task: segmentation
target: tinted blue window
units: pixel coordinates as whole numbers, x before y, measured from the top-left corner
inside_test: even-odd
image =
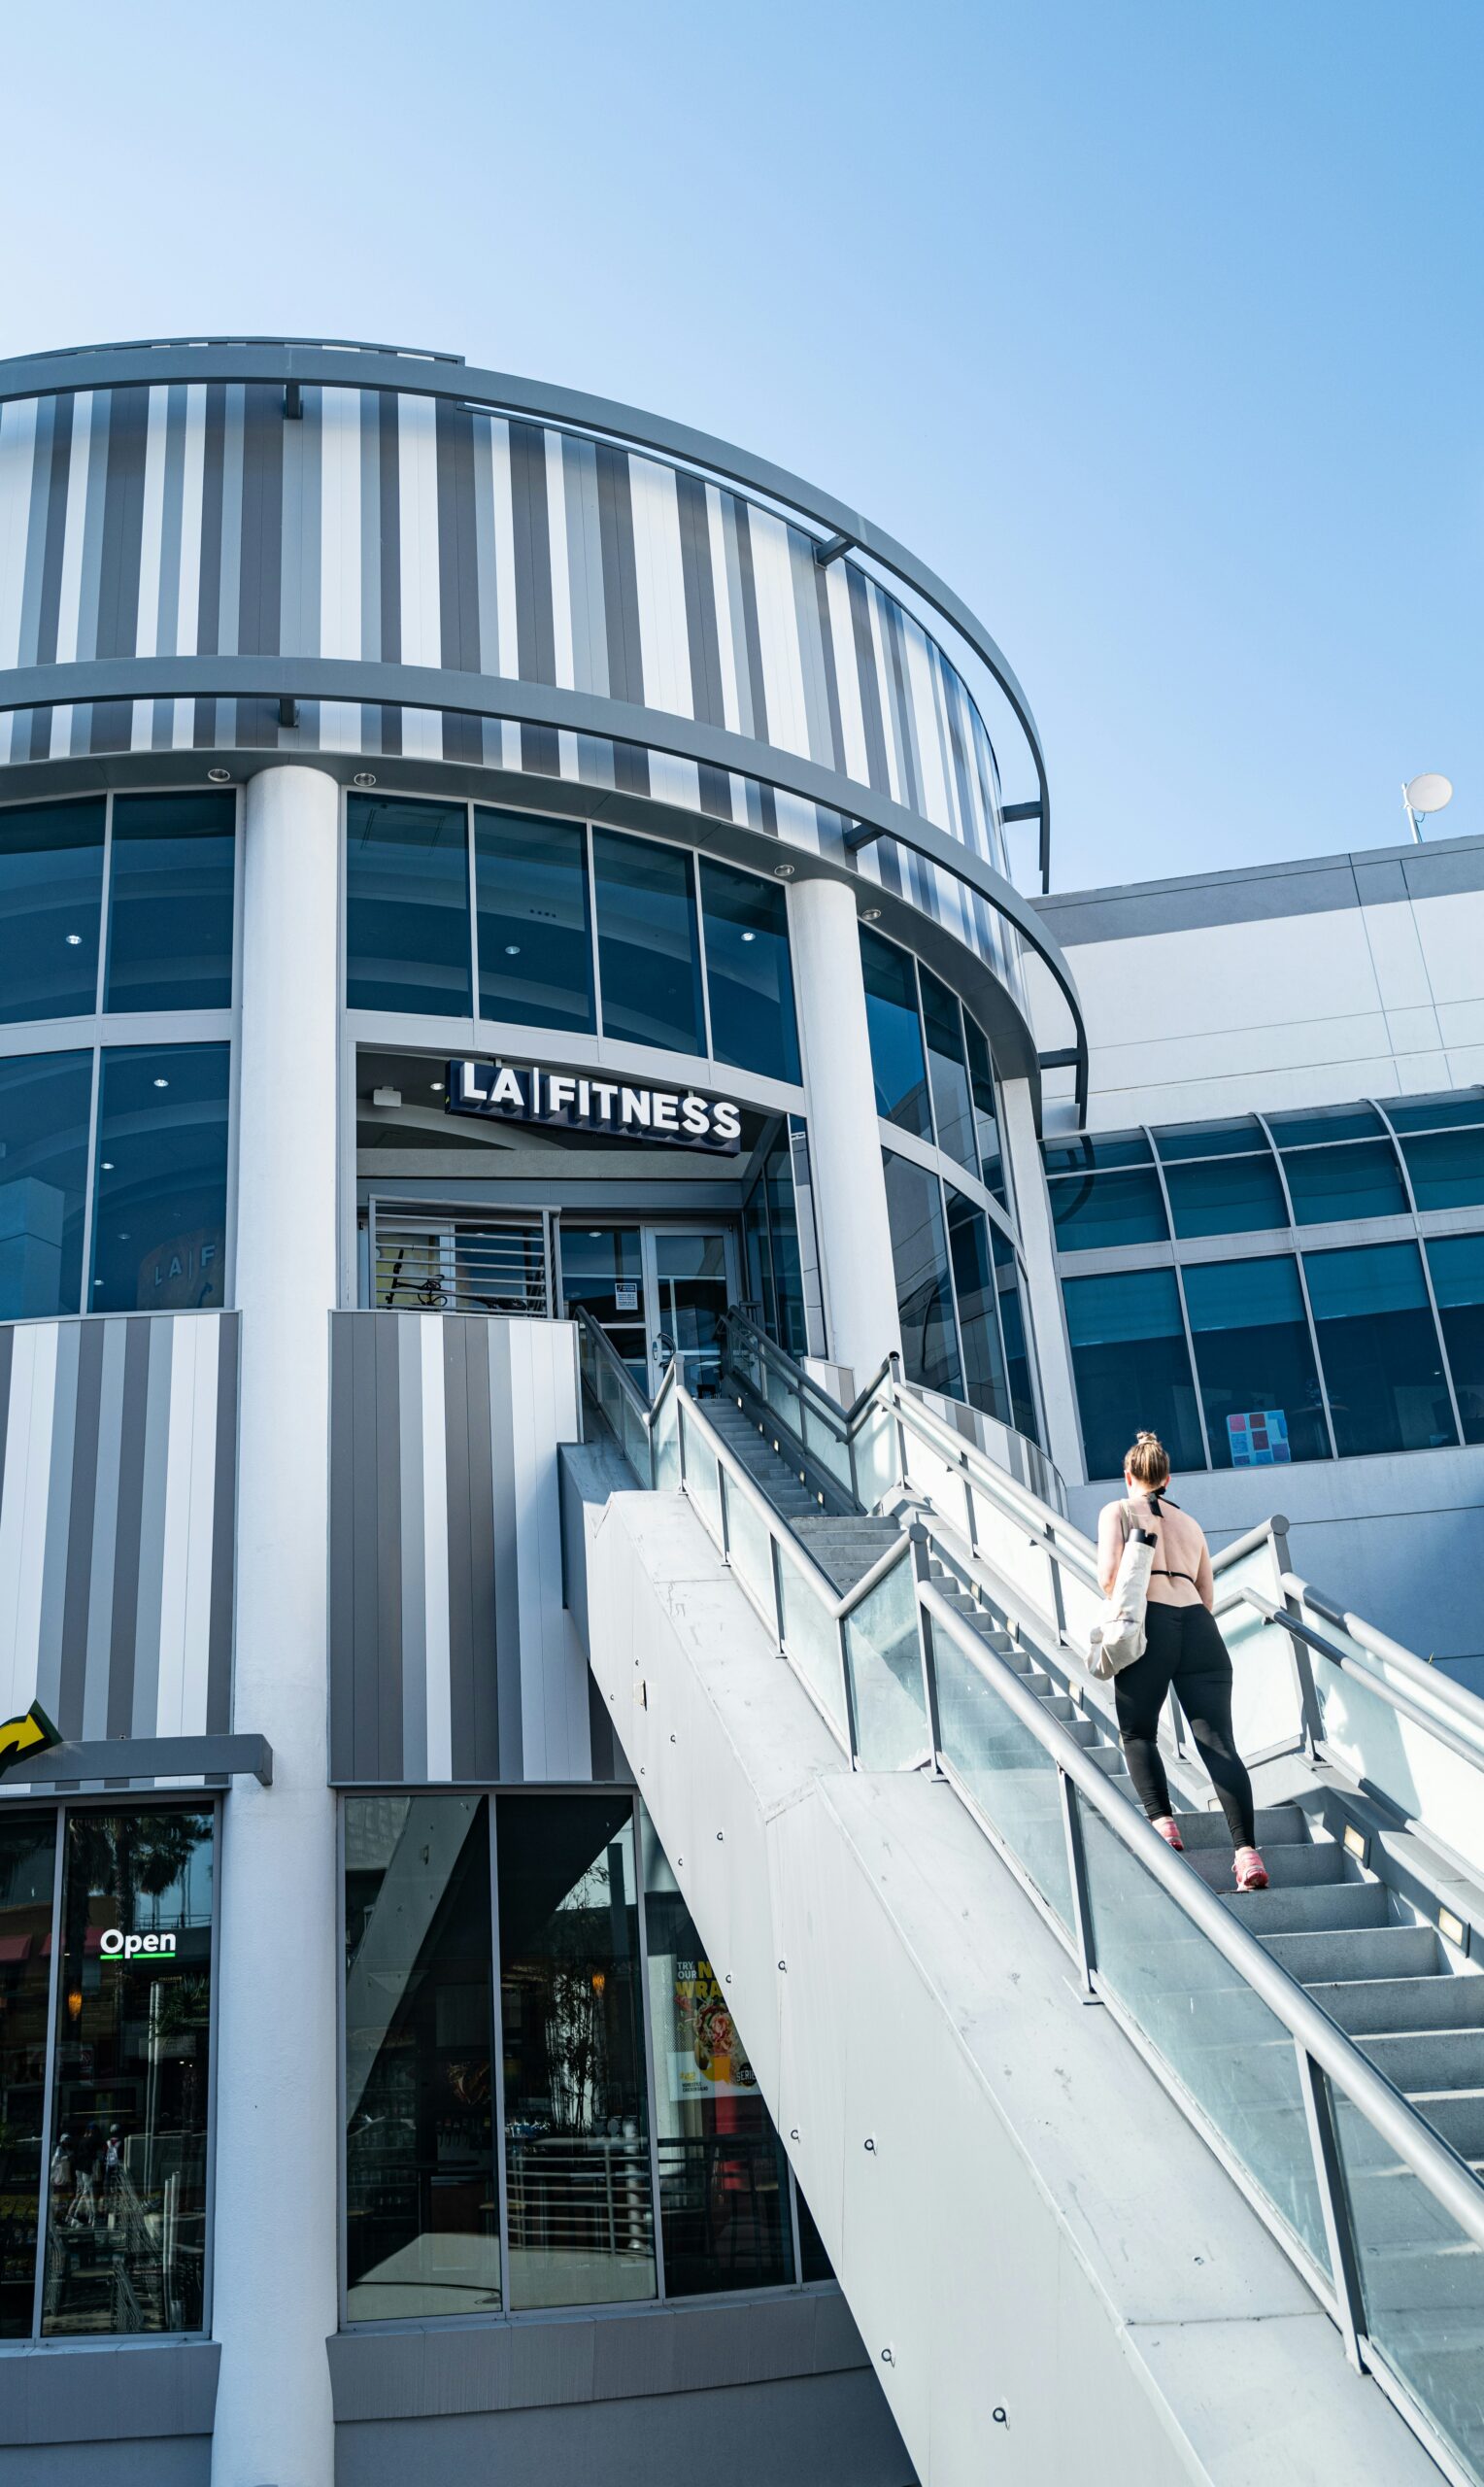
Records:
[[[1043,1144],[1043,1156],[1048,1173],[1086,1171],[1092,1169],[1118,1168],[1151,1163],[1152,1154],[1148,1141],[1142,1133],[1081,1135],[1073,1139],[1049,1141]]]
[[[91,1052],[68,1052],[0,1060],[0,1320],[76,1313],[80,1308],[92,1067]]]
[[[118,796],[115,799],[109,883],[109,918],[105,1007],[114,1011],[230,1007],[232,989],[236,799],[229,793],[189,793],[180,795]]]
[[[1173,1271],[1147,1271],[1064,1280],[1062,1289],[1090,1478],[1118,1477],[1128,1448],[1141,1429],[1161,1435],[1175,1470],[1204,1466],[1196,1395]]]
[[[1343,1455],[1428,1448],[1456,1441],[1439,1345],[1416,1244],[1406,1243],[1305,1254],[1304,1265],[1338,1451]]]
[[[1484,1201],[1484,1125],[1403,1139],[1401,1145],[1419,1210],[1476,1205]]]
[[[1259,1155],[1233,1156],[1167,1166],[1164,1173],[1176,1236],[1191,1237],[1268,1230],[1288,1225],[1288,1212],[1271,1151]]]
[[[1013,1421],[996,1306],[996,1290],[989,1238],[989,1222],[981,1209],[950,1187],[948,1193],[948,1231],[964,1367],[964,1388],[969,1403],[1008,1424]]]
[[[711,1050],[718,1061],[795,1083],[800,1073],[793,997],[786,896],[780,885],[707,860],[699,863],[711,1029]]]
[[[603,1033],[609,1037],[697,1055],[705,1051],[697,922],[690,857],[678,849],[597,830],[593,837]]]
[[[79,802],[0,809],[0,1021],[11,1023],[93,1013],[96,1004],[105,807],[100,799]]]
[[[1049,1181],[1049,1191],[1058,1247],[1069,1251],[1167,1240],[1168,1229],[1158,1177],[1151,1168],[1079,1176],[1058,1176]]]
[[[979,1172],[978,1150],[960,1010],[956,997],[929,971],[920,966],[919,973],[938,1145],[973,1173]]]
[[[1484,1442],[1484,1235],[1432,1239],[1426,1248],[1466,1440],[1469,1443]]]
[[[999,1113],[989,1045],[982,1030],[965,1010],[964,1023],[969,1073],[975,1119],[981,1179],[1002,1207],[1010,1208],[999,1125]]]
[[[595,1026],[585,829],[580,826],[476,807],[474,820],[480,1013],[492,1020],[589,1034]]]
[[[1295,1259],[1286,1257],[1186,1266],[1183,1278],[1212,1462],[1216,1467],[1278,1465],[1331,1455],[1318,1375]]]
[[[223,1299],[226,1187],[229,1046],[218,1045],[108,1049],[102,1054],[89,1308],[93,1312],[176,1310],[221,1306]]]
[[[353,795],[348,801],[347,925],[347,1003],[349,1007],[458,1017],[471,1015],[467,824],[464,806]]]
[[[1017,1429],[1040,1447],[1042,1439],[1037,1414],[1029,1325],[1026,1318],[1016,1256],[1007,1239],[992,1224],[991,1235],[1012,1408],[1012,1421]]]
[[[1302,1225],[1406,1212],[1408,1205],[1393,1143],[1386,1140],[1340,1146],[1283,1151],[1284,1169],[1293,1199],[1295,1221]]]
[[[931,1138],[926,1057],[918,1011],[915,967],[909,955],[863,927],[860,947],[870,1048],[878,1115],[918,1136]]]
[[[962,1396],[962,1381],[955,1327],[942,1203],[937,1177],[893,1152],[883,1152],[903,1351],[903,1368],[908,1380],[950,1395]]]
[[[1484,1123],[1484,1091],[1475,1089],[1403,1101],[1388,1101],[1387,1112],[1398,1132],[1408,1133]]]
[[[1208,1122],[1161,1127],[1153,1133],[1160,1158],[1166,1164],[1188,1159],[1230,1155],[1266,1149],[1266,1141],[1255,1117],[1247,1116]]]
[[[1282,1149],[1372,1138],[1381,1135],[1385,1128],[1379,1115],[1368,1103],[1276,1112],[1265,1117],[1274,1139]]]

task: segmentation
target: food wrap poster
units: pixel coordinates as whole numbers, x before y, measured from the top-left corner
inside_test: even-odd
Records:
[[[756,2076],[739,2044],[729,2011],[708,1960],[676,1958],[673,1984],[673,2043],[670,2053],[670,2094],[673,2101],[757,2095]]]

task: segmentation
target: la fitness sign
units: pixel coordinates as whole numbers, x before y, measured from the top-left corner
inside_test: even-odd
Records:
[[[740,1152],[741,1109],[732,1102],[666,1088],[632,1085],[533,1066],[514,1067],[500,1062],[462,1060],[449,1063],[445,1111],[451,1113],[499,1119],[535,1128],[563,1128],[733,1156]]]

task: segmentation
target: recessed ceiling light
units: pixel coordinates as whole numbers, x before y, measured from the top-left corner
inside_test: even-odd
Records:
[[[127,1232],[120,1231],[118,1237],[118,1241],[127,1241],[131,1240],[131,1235]]]
[[[791,864],[782,864],[773,868],[774,876],[787,879],[793,876],[795,868]]]
[[[216,784],[227,784],[231,782],[231,773],[229,769],[223,767],[215,767],[208,769],[207,773],[210,781]]]
[[[444,1086],[443,1081],[435,1081],[430,1084],[432,1093],[442,1093]]]
[[[748,930],[742,933],[741,937],[742,942],[752,942],[756,937],[755,932]]]
[[[363,770],[355,773],[353,782],[355,787],[362,789],[371,789],[377,782],[374,772]]]
[[[114,1171],[115,1167],[115,1161],[102,1161],[102,1171]]]
[[[68,946],[81,946],[83,937],[77,933],[69,933],[65,937]]]
[[[520,955],[520,944],[505,944],[504,954],[508,957],[514,957]]]
[[[869,923],[878,921],[882,911],[879,906],[875,906],[862,910],[862,920]]]
[[[152,1085],[157,1089],[163,1090],[168,1087],[169,1083],[168,1079],[162,1076],[154,1078]]]

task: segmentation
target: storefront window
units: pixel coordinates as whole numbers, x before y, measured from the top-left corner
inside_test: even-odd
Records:
[[[1484,1235],[1433,1239],[1426,1248],[1466,1440],[1469,1444],[1484,1442]]]
[[[706,1050],[691,858],[678,849],[601,830],[592,834],[603,1033],[608,1037],[700,1056]]]
[[[1277,1465],[1331,1456],[1319,1380],[1295,1260],[1289,1256],[1188,1266],[1182,1274],[1213,1466],[1221,1468]]]
[[[0,1020],[7,1023],[91,1014],[95,1010],[106,808],[102,798],[82,801],[0,809]]]
[[[1415,1449],[1457,1441],[1438,1342],[1417,1244],[1404,1243],[1305,1254],[1304,1267],[1339,1455]]]
[[[776,884],[707,859],[699,865],[711,1026],[711,1049],[715,1060],[785,1081],[797,1082],[800,1074],[785,891]]]
[[[937,1177],[892,1151],[883,1152],[905,1374],[908,1380],[952,1396],[962,1397],[962,1379],[956,1329],[941,1195]]]
[[[110,1011],[227,1008],[232,999],[235,842],[235,799],[229,792],[116,797],[113,810],[105,1006]]]
[[[471,1013],[467,817],[464,806],[353,794],[347,806],[347,1005],[352,1008],[466,1017]]]
[[[1090,1479],[1119,1476],[1127,1448],[1141,1429],[1161,1435],[1175,1470],[1204,1466],[1196,1396],[1173,1271],[1158,1270],[1066,1279],[1063,1288],[1069,1339]]]
[[[879,1116],[923,1139],[932,1137],[926,1058],[918,1006],[915,965],[910,955],[864,927],[860,937],[870,1051]]]
[[[474,813],[480,1014],[487,1018],[570,1032],[590,1033],[594,1027],[586,836],[582,826],[478,808]]]
[[[627,1796],[519,1795],[497,1801],[497,1837],[510,2300],[513,2310],[652,2299],[657,2285],[644,2056],[632,1813]]]
[[[90,1312],[175,1311],[221,1306],[223,1299],[230,1047],[218,1045],[104,1049],[95,1180]]]
[[[79,1809],[68,1816],[65,1834],[58,2019],[47,2201],[43,2331],[48,2336],[199,2331],[204,2326],[214,1839],[212,1814],[182,1807],[150,1812]]]
[[[492,1963],[488,1814],[478,1797],[422,1794],[352,1798],[346,1804],[346,2141],[347,2312],[354,2321],[498,2310],[502,2302],[492,2061]]]
[[[54,1813],[0,1815],[0,2337],[26,2337],[32,2333],[42,2168],[41,2164],[56,1834]]]
[[[666,2291],[672,2297],[783,2285],[794,2277],[787,2161],[720,1984],[647,1817],[642,1817],[645,1833],[646,1912],[650,2018],[654,2045],[657,2136]]]
[[[957,999],[928,970],[920,966],[919,974],[938,1146],[975,1175],[979,1170],[979,1156],[960,1008]]]
[[[90,1052],[69,1052],[0,1059],[0,1320],[76,1313],[80,1308],[92,1067]]]

